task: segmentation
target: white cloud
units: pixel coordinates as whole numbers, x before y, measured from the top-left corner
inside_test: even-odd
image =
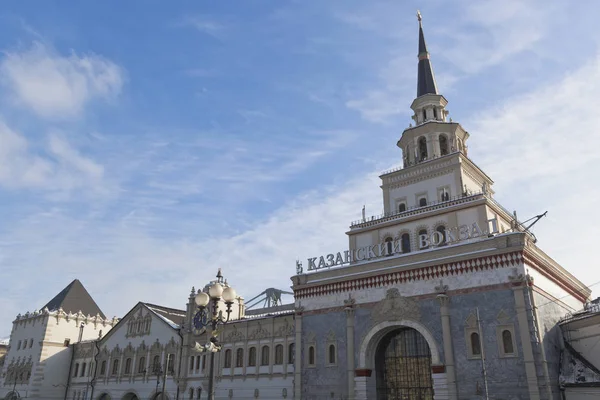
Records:
[[[111,61],[94,54],[80,56],[73,52],[70,56],[61,56],[40,43],[35,43],[31,48],[23,52],[7,52],[0,65],[4,85],[8,87],[15,102],[20,105],[31,109],[40,116],[47,118],[59,118],[72,117],[80,115],[87,103],[95,99],[110,100],[120,93],[124,80],[124,72],[120,67]]]
[[[219,22],[213,20],[206,17],[198,16],[189,16],[183,19],[182,25],[190,26],[201,32],[217,38],[221,36],[225,30],[225,26]]]

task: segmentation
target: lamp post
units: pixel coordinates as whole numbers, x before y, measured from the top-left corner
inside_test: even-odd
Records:
[[[216,281],[211,284],[208,289],[208,293],[202,292],[198,293],[195,298],[195,303],[198,307],[200,311],[209,311],[210,315],[207,325],[211,327],[211,336],[208,343],[204,346],[196,345],[196,350],[202,352],[210,352],[208,399],[214,400],[214,359],[215,353],[221,351],[221,344],[219,344],[217,326],[226,324],[229,321],[232,310],[232,306],[237,295],[234,289],[225,283],[219,267]],[[218,309],[218,305],[222,299],[226,305],[226,317],[223,316],[223,311]]]

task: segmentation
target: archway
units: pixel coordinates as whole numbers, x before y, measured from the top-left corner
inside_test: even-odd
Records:
[[[412,328],[399,328],[385,335],[378,344],[375,356],[376,390],[378,400],[433,400],[433,381],[431,371],[431,352],[425,338],[419,332]]]
[[[122,400],[140,400],[140,398],[134,393],[133,392],[129,392],[123,396]]]
[[[165,392],[163,393],[159,391],[153,397],[152,395],[152,400],[170,400],[169,394]]]
[[[11,391],[3,398],[6,400],[16,400],[21,398],[18,392],[16,391]]]
[[[107,393],[102,393],[98,398],[98,400],[111,400],[111,398],[109,394]]]

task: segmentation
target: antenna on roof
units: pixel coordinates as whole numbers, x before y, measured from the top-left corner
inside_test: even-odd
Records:
[[[514,212],[514,222],[515,230],[521,230],[530,234],[533,238],[533,242],[535,243],[537,242],[537,238],[535,236],[530,230],[539,220],[547,215],[547,211],[541,214],[535,216],[529,219],[522,222],[517,221],[517,214],[515,210]],[[524,226],[524,224],[531,221],[533,220],[534,221],[529,224],[530,225]]]

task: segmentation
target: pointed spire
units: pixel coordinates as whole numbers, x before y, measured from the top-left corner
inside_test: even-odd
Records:
[[[419,22],[419,35],[418,74],[417,93],[417,97],[427,94],[438,94],[437,87],[431,63],[424,36],[422,24],[422,17],[420,11],[417,11],[417,18]]]

